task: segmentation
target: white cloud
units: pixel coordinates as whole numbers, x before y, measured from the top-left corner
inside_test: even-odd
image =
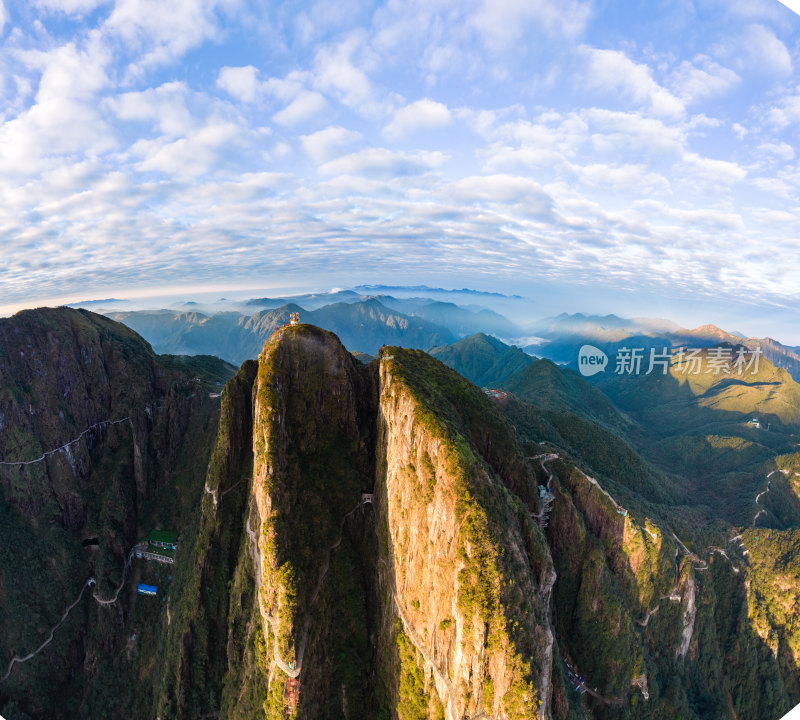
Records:
[[[771,123],[781,129],[785,128],[791,125],[800,123],[800,91],[795,94],[786,95],[774,105],[767,110],[767,117]]]
[[[281,100],[288,101],[292,100],[304,90],[313,79],[313,75],[311,73],[299,71],[294,71],[282,78],[272,77],[262,83],[262,87],[265,92]]]
[[[258,71],[253,65],[241,67],[223,67],[219,72],[216,82],[216,87],[223,90],[233,97],[247,103],[253,102],[255,100],[259,85],[258,80]]]
[[[542,215],[551,216],[553,201],[538,183],[528,178],[503,174],[465,177],[448,185],[442,194],[458,203],[500,205],[515,205],[527,215]]]
[[[3,0],[0,0],[0,35],[1,35],[8,20],[9,19],[8,12],[4,4]]]
[[[113,0],[34,0],[33,5],[41,9],[73,15],[82,15],[92,11],[98,7],[109,3]]]
[[[292,147],[290,143],[283,141],[276,143],[271,153],[276,157],[282,158],[289,156],[292,152]]]
[[[741,83],[741,78],[733,71],[720,65],[707,56],[701,55],[694,58],[692,62],[682,61],[672,73],[670,80],[671,88],[675,95],[688,104],[707,97],[719,96]]]
[[[272,116],[273,121],[282,125],[290,126],[303,123],[323,111],[327,106],[325,99],[320,93],[312,91],[303,91],[294,98],[290,104]]]
[[[770,71],[780,75],[786,75],[791,74],[793,67],[791,56],[785,45],[775,34],[773,30],[763,25],[756,24],[751,26],[743,42],[748,56],[747,62],[752,66],[748,69],[758,72]]]
[[[751,180],[753,186],[758,189],[773,196],[788,199],[796,198],[797,194],[796,188],[794,184],[790,184],[781,179],[774,177],[756,177]],[[765,217],[765,211],[757,210],[755,215]]]
[[[791,55],[783,42],[778,38],[773,29],[761,24],[753,24],[743,28],[740,33],[716,45],[714,49],[715,53],[726,58],[728,63],[734,65],[741,75],[773,79],[776,77],[786,77],[794,71]]]
[[[472,16],[470,23],[477,33],[481,36],[488,47],[494,51],[506,51],[520,41],[534,29],[543,29],[550,33],[572,37],[576,36],[582,32],[591,14],[591,3],[574,0],[505,0],[498,2],[491,0],[483,0],[480,10]]]
[[[346,105],[354,110],[368,114],[375,112],[375,106],[371,96],[371,85],[365,72],[354,63],[353,56],[362,44],[361,34],[355,33],[344,41],[334,46],[323,47],[316,53],[315,62],[316,84],[319,89],[335,95]]]
[[[324,174],[334,175],[339,174],[363,174],[384,177],[394,177],[418,174],[440,166],[449,158],[444,153],[423,151],[415,153],[395,152],[382,148],[368,148],[330,161],[320,166],[319,171]]]
[[[647,107],[654,115],[670,117],[680,117],[684,112],[684,105],[680,100],[654,80],[651,68],[644,64],[635,63],[621,51],[599,49],[583,46],[581,52],[587,61],[586,83],[592,88],[606,92],[614,91],[624,98],[632,101],[638,105]]]
[[[671,190],[669,181],[662,175],[649,171],[645,165],[637,164],[611,165],[599,163],[593,163],[582,166],[575,166],[574,170],[584,184],[604,192],[608,191],[634,193],[640,196],[655,193],[661,195],[668,194]]]
[[[674,224],[678,227],[686,226],[690,227],[699,225],[717,229],[734,229],[741,230],[745,228],[744,221],[738,213],[713,209],[691,209],[675,207],[656,200],[647,200],[636,203],[636,211],[646,214],[651,222],[658,223],[666,221]]]
[[[98,111],[96,105],[97,94],[110,84],[105,69],[110,60],[109,53],[96,36],[83,50],[70,43],[47,52],[33,51],[21,53],[20,58],[27,68],[40,71],[41,75],[33,106],[0,126],[0,168],[14,174],[34,173],[41,169],[43,158],[56,157],[65,153],[98,153],[111,149],[115,143],[112,129]]]
[[[226,9],[231,9],[238,4],[238,0],[171,0],[167,2],[160,0],[116,0],[114,9],[105,24],[105,29],[119,37],[134,51],[141,53],[139,60],[132,68],[133,74],[140,74],[146,69],[174,61],[182,56],[189,50],[207,40],[217,38],[220,33],[216,12]]]
[[[747,171],[735,162],[703,157],[691,151],[686,151],[683,156],[682,160],[685,168],[704,184],[704,189],[720,189],[744,180],[747,175]]]
[[[796,294],[796,250],[779,269],[762,245],[783,249],[796,242],[799,176],[792,124],[800,124],[800,95],[784,8],[764,0],[741,0],[734,10],[715,0],[706,13],[694,13],[689,1],[650,7],[659,32],[642,45],[635,33],[615,49],[573,48],[585,30],[600,38],[606,26],[592,27],[592,3],[569,0],[390,0],[344,8],[312,0],[306,7],[211,0],[33,0],[30,12],[14,11],[14,28],[0,0],[0,25],[5,22],[0,58],[0,232],[4,300],[40,296],[46,289],[87,288],[100,276],[132,284],[186,276],[194,282],[295,271],[301,283],[324,274],[418,273],[421,266],[461,277],[479,272],[491,283],[542,278],[640,287],[657,275],[680,287],[755,290],[754,298],[782,287]],[[775,5],[783,15],[774,20],[748,7]],[[456,126],[458,132],[438,132],[435,153],[424,131]],[[263,123],[283,125],[273,136]]]
[[[187,136],[171,142],[165,142],[163,138],[155,140],[140,140],[131,147],[132,153],[141,155],[142,159],[135,167],[141,171],[158,171],[169,175],[184,176],[198,176],[214,169],[220,161],[222,149],[242,143],[242,128],[232,123],[212,123],[193,132]]]
[[[138,121],[149,120],[155,122],[162,134],[173,137],[186,134],[195,124],[192,115],[187,107],[188,87],[182,82],[171,82],[144,91],[124,93],[108,101],[108,105],[120,119]]]
[[[757,145],[756,152],[763,155],[768,155],[776,159],[789,162],[795,158],[795,150],[790,144],[783,142],[767,142]]]
[[[384,127],[383,134],[392,139],[399,139],[404,137],[408,134],[419,130],[440,128],[450,124],[452,115],[446,105],[426,98],[410,104],[397,110],[389,124]]]
[[[320,164],[326,162],[339,155],[341,151],[356,142],[362,137],[360,133],[337,126],[331,126],[309,135],[304,135],[300,137],[302,148],[315,163]]]
[[[617,153],[631,150],[649,155],[673,155],[682,153],[686,141],[685,132],[681,126],[667,124],[660,119],[648,117],[632,112],[620,112],[596,108],[592,108],[581,112],[591,128],[591,141],[597,150]]]

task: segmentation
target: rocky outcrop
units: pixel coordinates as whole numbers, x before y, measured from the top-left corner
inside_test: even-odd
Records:
[[[371,493],[374,485],[374,459],[375,381],[368,368],[356,362],[333,334],[308,325],[280,329],[265,346],[260,358],[254,393],[253,464],[252,502],[257,605],[269,666],[270,687],[267,716],[283,714],[286,680],[300,678],[300,713],[317,718],[328,703],[344,697],[349,707],[365,709],[371,653],[365,641],[368,627],[364,625],[374,573],[374,558],[365,557],[365,548],[373,541],[367,529],[371,508],[361,506],[362,493]],[[354,575],[343,584],[341,572]],[[335,659],[347,656],[347,667]]]
[[[470,403],[485,404],[485,413],[495,412],[483,394],[423,354],[387,347],[382,354],[380,370],[380,412],[378,510],[383,521],[384,581],[406,633],[417,648],[448,718],[482,715],[510,718],[549,717],[549,685],[552,642],[549,620],[550,559],[527,509],[509,490],[455,422],[436,411],[447,406],[467,412]],[[460,393],[466,393],[463,404],[457,404]]]
[[[302,325],[280,329],[263,348],[253,391],[253,476],[249,511],[245,515],[249,570],[253,574],[254,602],[248,625],[263,660],[252,662],[249,682],[265,683],[265,702],[252,716],[281,717],[287,710],[303,718],[328,717],[326,706],[347,707],[348,717],[412,717],[423,708],[430,717],[462,718],[466,714],[510,718],[549,718],[554,636],[548,618],[554,571],[544,539],[527,506],[507,488],[522,488],[534,504],[535,473],[526,465],[509,426],[480,390],[426,355],[396,348],[384,349],[382,359],[365,366],[354,361],[335,336],[312,326]],[[234,715],[223,703],[223,717]]]

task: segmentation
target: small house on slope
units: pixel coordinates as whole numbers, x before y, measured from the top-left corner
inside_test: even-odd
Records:
[[[177,549],[179,537],[178,533],[169,531],[152,530],[147,537],[139,540],[135,548],[135,554],[137,558],[142,558],[164,563],[169,564],[174,564],[175,560],[175,553]]]

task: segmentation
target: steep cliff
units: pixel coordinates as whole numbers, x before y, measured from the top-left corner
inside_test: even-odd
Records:
[[[530,497],[534,476],[526,465],[507,424],[481,391],[424,353],[385,347],[380,358],[380,392],[379,481],[376,498],[381,545],[379,570],[384,594],[384,644],[395,633],[417,651],[399,656],[399,662],[389,666],[399,683],[419,665],[430,685],[427,689],[435,708],[437,697],[448,719],[477,716],[513,718],[550,718],[549,695],[553,640],[549,619],[550,594],[555,576],[547,547],[527,505],[507,489],[509,485]],[[399,717],[426,717],[406,711],[401,695],[397,706]],[[399,615],[401,624],[393,629],[391,619]]]
[[[554,574],[546,542],[532,515],[537,509],[536,474],[524,458],[510,425],[479,389],[425,354],[385,348],[381,359],[366,366],[354,360],[334,335],[310,325],[281,328],[263,348],[252,385],[252,476],[240,515],[235,501],[223,507],[219,488],[232,488],[247,471],[240,437],[230,429],[246,425],[250,410],[244,397],[251,371],[244,367],[223,395],[223,420],[208,476],[193,573],[173,630],[181,651],[169,669],[159,703],[160,717],[194,717],[211,712],[226,718],[286,717],[319,718],[459,718],[483,713],[510,718],[550,718],[550,680],[554,640],[548,612]],[[219,599],[227,583],[228,605]],[[226,653],[220,656],[224,628]]]
[[[130,566],[128,555],[137,538],[156,527],[183,530],[194,515],[218,408],[200,377],[226,380],[229,375],[222,361],[157,357],[141,338],[120,324],[87,312],[61,308],[27,311],[0,322],[0,525],[3,529],[0,568],[0,713],[11,698],[16,709],[33,717],[56,718],[110,712],[117,706],[147,708],[153,691],[135,693],[135,670],[123,655],[143,660],[142,688],[148,688],[147,662],[157,654],[146,610],[130,591],[130,577],[157,578],[145,569]],[[51,637],[40,653],[25,659]]]
[[[260,355],[254,397],[252,512],[246,521],[254,539],[257,604],[271,679],[265,710],[267,717],[282,716],[287,679],[298,677],[302,683],[298,711],[302,717],[329,717],[348,708],[351,717],[367,717],[368,678],[373,659],[369,641],[371,612],[369,597],[375,563],[367,549],[371,547],[370,508],[361,505],[361,494],[371,492],[374,484],[375,376],[351,357],[333,334],[310,326],[285,327],[272,337]]]

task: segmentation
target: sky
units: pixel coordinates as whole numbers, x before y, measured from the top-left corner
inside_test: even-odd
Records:
[[[562,310],[685,318],[800,344],[800,17],[776,0],[447,0],[317,3],[232,0],[0,0],[0,311],[93,298],[290,289],[298,291],[371,283],[468,287],[524,295],[541,316]]]

